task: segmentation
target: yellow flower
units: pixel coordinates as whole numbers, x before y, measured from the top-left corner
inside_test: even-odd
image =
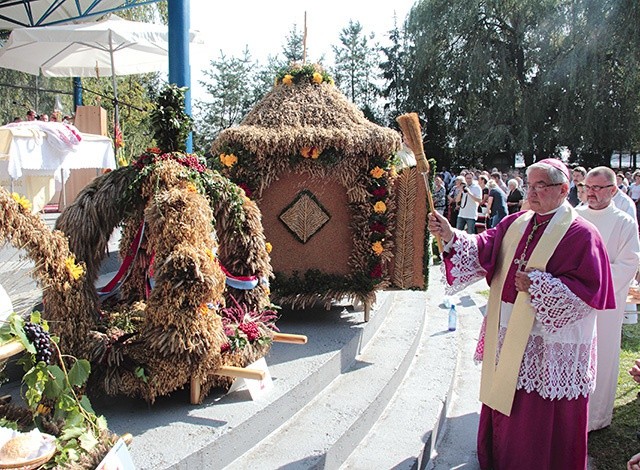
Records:
[[[226,154],[222,153],[220,156],[220,160],[223,165],[229,168],[230,168],[235,164],[237,163],[238,159],[234,154]]]
[[[272,251],[272,244],[270,242],[266,242],[265,245],[266,250],[269,255]]]
[[[334,85],[335,83],[333,78],[331,77],[329,77],[329,83],[330,85]]]
[[[380,256],[384,250],[384,249],[381,242],[379,241],[375,242],[374,242],[371,247],[373,252],[378,256]]]
[[[195,184],[193,183],[188,183],[186,187],[187,191],[193,193],[197,192],[197,188]]]
[[[119,167],[123,167],[128,166],[128,162],[126,158],[124,156],[120,156],[119,158],[118,156],[118,165]]]
[[[376,179],[378,179],[382,177],[385,173],[385,171],[379,167],[377,166],[370,171],[371,176]]]
[[[202,315],[202,316],[206,316],[209,312],[209,308],[207,304],[208,303],[202,303],[197,309],[198,313]]]
[[[397,176],[397,171],[395,167],[396,166],[392,166],[389,172],[391,177],[394,178]]]
[[[205,251],[205,253],[211,261],[213,261],[215,260],[215,256],[212,250],[208,248],[206,248]]]
[[[31,203],[26,197],[22,196],[21,196],[17,193],[13,192],[15,193],[12,193],[12,197],[16,203],[17,202],[26,212],[31,212],[32,208],[32,204]]]
[[[282,82],[285,85],[291,85],[293,82],[293,76],[289,74],[287,74],[283,77]]]
[[[374,207],[374,211],[379,214],[386,212],[387,208],[385,203],[381,201],[379,201],[375,203]]]
[[[76,265],[75,255],[69,255],[65,260],[65,265],[67,270],[74,280],[78,280],[84,273],[84,268],[80,265]]]
[[[318,73],[319,72],[314,72],[313,75],[313,79],[312,77],[313,82],[317,84],[321,84],[323,80],[322,74]]]

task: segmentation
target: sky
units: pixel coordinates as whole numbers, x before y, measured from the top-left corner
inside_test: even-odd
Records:
[[[307,15],[307,58],[314,63],[324,55],[326,64],[334,63],[331,45],[338,45],[340,31],[347,26],[350,20],[359,21],[365,33],[375,33],[376,40],[384,43],[388,31],[394,28],[394,11],[400,27],[415,0],[374,1],[370,0],[278,0],[274,1],[256,0],[227,0],[223,1],[191,0],[191,29],[199,31],[204,44],[191,53],[191,75],[193,95],[196,99],[200,93],[198,81],[203,78],[200,70],[208,68],[211,60],[219,58],[221,49],[226,56],[240,57],[246,45],[253,59],[265,65],[268,55],[279,55],[285,40],[295,23],[299,32],[303,31],[305,11]]]

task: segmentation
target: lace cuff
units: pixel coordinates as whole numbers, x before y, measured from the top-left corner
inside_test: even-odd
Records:
[[[478,340],[474,354],[473,359],[476,364],[482,362],[484,355],[484,347],[485,343],[486,329],[487,317],[485,316],[483,320]]]
[[[532,271],[529,275],[531,282],[529,290],[531,297],[531,303],[536,312],[536,316],[541,325],[549,332],[555,332],[569,324],[573,323],[583,318],[592,312],[592,308],[577,296],[564,284],[560,280],[545,272],[539,271]]]
[[[448,285],[445,290],[448,295],[458,292],[471,283],[483,278],[486,274],[479,261],[477,243],[475,237],[470,236],[464,232],[455,229],[455,241],[453,242],[452,253],[441,266],[441,269],[445,270],[445,277],[448,281]]]

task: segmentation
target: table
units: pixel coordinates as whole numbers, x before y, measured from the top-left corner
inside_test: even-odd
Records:
[[[54,198],[57,185],[61,190],[64,200],[66,195],[64,185],[72,174],[72,170],[94,169],[93,178],[101,168],[115,169],[116,165],[112,142],[109,137],[84,133],[74,130],[82,139],[77,145],[63,145],[52,132],[65,125],[61,123],[36,122],[36,124],[24,123],[0,127],[0,184],[9,190],[25,195],[32,202],[34,213],[42,210],[46,204]],[[82,176],[84,184],[88,183],[86,170]]]

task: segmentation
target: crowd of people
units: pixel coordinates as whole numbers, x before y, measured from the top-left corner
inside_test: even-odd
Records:
[[[59,110],[54,110],[50,115],[45,113],[37,114],[35,110],[29,109],[26,113],[24,121],[21,117],[17,116],[13,119],[13,123],[17,123],[25,121],[59,122],[63,122],[69,124],[73,124],[73,116],[63,115]]]
[[[517,170],[505,173],[497,171],[463,170],[456,176],[445,170],[434,178],[434,212],[429,215],[429,230],[444,243],[442,257],[450,293],[484,277],[490,286],[489,300],[476,351],[476,360],[482,361],[480,396],[482,406],[478,435],[478,458],[482,469],[508,468],[531,469],[586,469],[588,432],[611,425],[618,376],[621,332],[629,286],[637,275],[640,264],[640,246],[637,208],[640,201],[640,172],[615,172],[606,166],[588,169],[578,166],[571,170],[560,160],[550,158],[532,164],[522,176]],[[640,468],[640,454],[629,459],[628,468]],[[640,383],[640,359],[630,373]]]

